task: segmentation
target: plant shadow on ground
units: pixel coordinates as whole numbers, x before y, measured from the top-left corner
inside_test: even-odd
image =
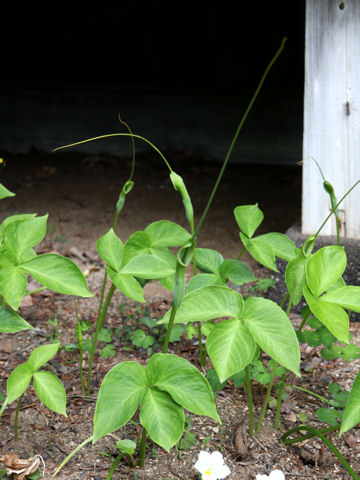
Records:
[[[16,194],[16,198],[3,200],[1,216],[26,212],[49,213],[49,233],[39,248],[39,252],[55,251],[71,258],[84,271],[89,272],[88,285],[95,298],[78,300],[80,318],[94,325],[104,266],[96,251],[96,240],[106,232],[112,222],[114,207],[122,184],[128,175],[131,159],[102,155],[89,155],[68,153],[54,155],[33,151],[26,155],[4,155],[7,164],[1,181]],[[190,416],[196,443],[177,455],[174,448],[170,455],[150,442],[146,468],[133,470],[125,463],[120,463],[112,479],[173,479],[198,478],[193,467],[200,449],[221,450],[232,472],[229,479],[253,480],[257,473],[269,473],[274,467],[283,470],[287,478],[340,479],[349,478],[336,459],[320,442],[313,440],[294,447],[285,447],[279,440],[282,433],[301,422],[301,414],[306,415],[309,423],[319,427],[315,411],[322,405],[321,401],[304,393],[290,392],[283,406],[281,432],[273,430],[274,411],[270,410],[260,434],[250,439],[248,456],[244,458],[237,453],[234,438],[236,427],[247,420],[247,405],[243,390],[229,381],[215,400],[223,424],[222,428],[207,417]],[[142,327],[149,336],[153,333],[140,321],[146,312],[117,292],[110,306],[106,326],[111,328],[111,342],[103,341],[102,346],[112,344],[111,354],[99,357],[93,378],[93,397],[85,400],[81,395],[77,352],[65,347],[50,364],[50,368],[64,383],[68,398],[66,419],[40,405],[30,388],[24,396],[19,424],[19,441],[15,442],[12,428],[15,406],[11,405],[3,416],[0,437],[3,452],[15,451],[22,459],[38,453],[45,459],[47,478],[73,448],[91,435],[96,393],[106,372],[114,365],[125,360],[133,360],[146,364],[147,350],[135,345],[129,333]],[[301,185],[301,170],[299,166],[230,165],[215,198],[214,204],[198,238],[199,246],[218,250],[226,258],[235,258],[241,248],[233,212],[237,205],[258,203],[265,215],[260,234],[272,231],[284,232],[300,219]],[[22,314],[36,329],[12,335],[4,335],[0,342],[1,387],[4,392],[8,375],[16,366],[24,361],[32,349],[51,340],[61,342],[62,347],[75,342],[74,330],[76,322],[73,299],[44,290],[20,306]],[[132,233],[159,219],[172,220],[185,227],[186,223],[178,196],[170,184],[167,173],[153,153],[139,154],[134,178],[135,186],[119,219],[118,234],[123,241]],[[287,380],[329,398],[328,384],[336,382],[344,389],[349,389],[359,365],[359,359],[349,364],[342,360],[324,360],[320,355],[320,348],[302,344],[302,379],[295,379],[291,373]],[[59,479],[105,479],[113,459],[116,440],[126,437],[136,439],[141,431],[135,423],[102,439],[93,447],[88,445],[57,475]],[[199,218],[220,169],[218,164],[188,152],[168,152],[167,156],[186,183]],[[170,294],[155,282],[144,287],[150,318],[160,317],[169,309]],[[339,440],[335,431],[330,437],[356,471],[360,471],[358,430],[353,430]],[[182,356],[198,366],[196,348],[191,341],[170,343],[169,352]],[[259,415],[264,393],[261,383],[254,383],[255,410]],[[245,255],[258,278],[270,277],[270,272]],[[360,344],[359,324],[355,323],[350,327],[354,343]],[[298,314],[291,317],[295,326],[301,323]]]

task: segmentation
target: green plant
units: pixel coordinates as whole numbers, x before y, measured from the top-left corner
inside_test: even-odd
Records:
[[[10,375],[7,381],[7,395],[2,405],[0,412],[1,416],[7,405],[17,399],[19,399],[17,404],[14,427],[16,441],[17,435],[18,415],[22,398],[32,379],[35,392],[42,403],[52,410],[66,416],[66,395],[65,390],[61,382],[52,372],[38,369],[55,356],[61,344],[51,344],[38,347],[32,351],[27,361],[17,366]]]

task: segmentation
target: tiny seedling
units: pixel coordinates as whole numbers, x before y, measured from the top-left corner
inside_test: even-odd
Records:
[[[39,370],[42,366],[55,356],[61,344],[49,344],[38,347],[32,351],[27,361],[17,366],[10,375],[7,381],[7,396],[4,401],[1,408],[0,417],[7,405],[17,399],[18,401],[15,416],[15,423],[14,428],[16,441],[18,437],[17,432],[19,410],[22,398],[32,379],[34,390],[41,402],[51,410],[66,416],[66,393],[62,383],[53,373],[43,370]]]

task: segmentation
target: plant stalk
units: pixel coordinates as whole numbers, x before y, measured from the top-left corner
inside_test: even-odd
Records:
[[[18,441],[18,419],[20,408],[21,403],[24,393],[19,397],[15,413],[14,424],[14,429],[15,441]]]
[[[147,433],[145,428],[143,427],[142,435],[141,437],[139,453],[138,460],[138,464],[141,468],[144,466],[146,454],[146,441]]]
[[[177,310],[177,309],[173,303],[171,310],[169,322],[167,328],[166,334],[163,346],[162,353],[167,353],[169,341],[175,318]]]
[[[86,396],[85,395],[85,386],[83,372],[83,355],[82,340],[82,336],[81,325],[78,313],[77,304],[75,298],[74,299],[74,305],[77,323],[78,331],[78,335],[79,357],[79,370],[81,389],[82,395]]]
[[[254,408],[253,405],[252,390],[252,386],[250,378],[249,366],[248,364],[245,368],[246,380],[246,386],[248,399],[249,417],[249,435],[251,438],[254,434],[254,417],[253,412]]]
[[[96,329],[93,337],[90,355],[88,368],[87,383],[87,395],[90,396],[91,382],[91,374],[92,368],[96,347],[97,340],[99,333],[103,327],[104,322],[109,305],[114,292],[116,287],[113,283],[109,289],[109,290],[99,317],[97,319]]]
[[[88,438],[79,445],[67,456],[56,470],[51,478],[51,479],[55,478],[55,477],[60,471],[71,459],[80,449],[91,441],[92,441],[93,437],[94,436],[92,436]]]
[[[265,414],[268,404],[270,398],[270,394],[273,386],[273,382],[275,377],[277,365],[274,365],[271,375],[271,380],[269,384],[267,389],[265,398],[262,407],[259,418],[255,433],[258,434],[260,431],[261,427]]]

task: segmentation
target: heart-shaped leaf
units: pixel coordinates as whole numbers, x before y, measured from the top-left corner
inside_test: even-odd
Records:
[[[111,267],[107,267],[107,272],[111,280],[116,287],[123,293],[130,298],[138,302],[145,302],[142,286],[139,283],[133,276],[115,272]]]
[[[173,222],[166,220],[162,220],[151,223],[145,229],[145,231],[148,235],[150,239],[150,246],[165,247],[180,246],[182,245],[191,238],[191,234],[179,225]]]
[[[89,292],[84,276],[77,265],[67,258],[56,254],[44,254],[38,256],[32,260],[21,265],[21,268],[30,274],[33,278],[46,287],[54,291],[59,293],[84,297],[90,297],[94,295]]]
[[[195,253],[195,257],[197,266],[205,273],[218,273],[220,266],[224,260],[223,256],[215,250],[206,248],[196,248]]]
[[[34,389],[38,397],[43,404],[51,410],[62,415],[67,416],[66,411],[66,393],[63,385],[59,379],[53,373],[45,371],[38,371],[34,373],[33,378]]]
[[[259,297],[250,297],[245,300],[245,307],[241,315],[257,344],[273,359],[300,377],[300,353],[298,341],[293,326],[283,310],[273,301]]]
[[[261,264],[270,269],[278,272],[275,262],[275,257],[274,253],[272,249],[268,244],[257,237],[253,239],[247,238],[244,234],[240,232],[240,237],[243,244],[246,249],[251,255],[251,256]]]
[[[33,330],[34,328],[12,309],[0,305],[0,333],[15,333],[20,331],[29,329]]]
[[[331,303],[339,305],[348,310],[360,313],[360,286],[343,286],[343,287],[332,290],[320,297],[321,301],[325,301]]]
[[[276,257],[283,259],[289,262],[295,257],[297,248],[291,239],[285,235],[280,233],[275,232],[271,232],[266,234],[257,236],[256,239],[262,241],[271,247]]]
[[[31,382],[33,371],[27,363],[24,363],[19,365],[13,370],[8,378],[7,383],[7,390],[8,404],[15,400],[23,394],[26,390]]]
[[[262,222],[264,217],[263,213],[256,203],[255,205],[247,205],[239,206],[234,209],[234,213],[236,221],[241,231],[249,238],[251,238],[256,230]]]
[[[33,350],[28,358],[27,363],[31,368],[33,372],[34,372],[56,355],[60,346],[60,343],[56,343],[52,344],[48,344],[40,346]]]
[[[119,237],[115,233],[112,227],[107,233],[98,240],[96,245],[99,255],[105,263],[111,267],[116,271],[119,271],[122,261],[123,256],[124,248],[123,244]]]
[[[206,343],[207,351],[221,382],[223,382],[230,377],[247,366],[253,358],[256,349],[256,345],[248,328],[238,319],[230,319],[218,323],[208,336]]]
[[[11,265],[4,266],[0,265],[0,290],[7,303],[13,308],[17,310],[20,304],[22,299],[26,292],[27,279],[25,274],[20,267],[15,266]]]
[[[319,297],[329,287],[341,277],[346,267],[347,260],[345,250],[344,252],[344,247],[336,246],[327,246],[322,248],[312,255],[309,259],[306,265],[306,278],[308,286],[311,292],[315,297]]]
[[[246,283],[256,281],[256,277],[246,264],[240,261],[233,259],[227,259],[221,264],[219,268],[219,273],[221,276],[237,285],[242,285]]]
[[[328,302],[322,300],[323,297],[315,298],[305,284],[303,291],[305,299],[314,316],[323,323],[334,336],[340,341],[346,344],[349,344],[349,319],[348,315],[340,305]]]
[[[139,278],[150,279],[159,279],[168,277],[176,272],[175,271],[174,267],[170,265],[166,262],[156,256],[150,255],[141,255],[131,259],[126,265],[121,268],[121,273],[131,275]]]
[[[131,419],[135,412],[147,388],[148,383],[144,367],[133,361],[121,363],[113,367],[105,376],[99,390],[94,417],[93,438],[93,443],[105,435],[119,429]]]
[[[188,361],[180,357],[174,355],[158,353],[152,356],[147,365],[147,373],[150,384],[169,393],[176,402],[191,412],[200,415],[206,415],[221,423],[220,419],[216,411],[211,388],[208,382],[202,374]]]
[[[243,299],[239,293],[227,287],[217,286],[207,286],[191,291],[185,295],[175,317],[175,323],[184,323],[200,321],[204,321],[221,317],[238,317],[243,307]],[[159,324],[168,323],[170,316],[170,311],[158,322]]]

